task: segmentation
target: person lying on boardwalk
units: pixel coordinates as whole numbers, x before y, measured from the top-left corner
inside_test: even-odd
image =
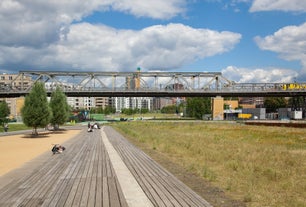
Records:
[[[52,149],[53,154],[60,153],[62,153],[66,148],[65,147],[58,144],[55,144]]]

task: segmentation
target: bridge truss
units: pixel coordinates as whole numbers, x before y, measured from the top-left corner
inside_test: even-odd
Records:
[[[285,97],[306,96],[306,83],[236,83],[227,79],[219,72],[142,72],[138,71],[134,72],[72,72],[54,71],[50,72],[42,71],[21,71],[10,82],[0,86],[0,97],[13,97],[24,96],[29,93],[35,82],[40,81],[44,83],[49,96],[59,86],[67,96],[74,97],[213,97],[217,96],[228,97],[265,97],[269,96],[274,97],[282,96]]]

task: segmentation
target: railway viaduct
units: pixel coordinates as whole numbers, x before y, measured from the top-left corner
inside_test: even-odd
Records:
[[[0,79],[0,98],[17,97],[24,96],[29,93],[34,83],[40,81],[45,83],[47,94],[50,96],[53,91],[59,86],[68,97],[212,97],[212,100],[219,100],[220,97],[288,97],[306,97],[306,83],[238,83],[230,80],[223,76],[221,72],[141,72],[139,68],[136,72],[84,72],[62,71],[21,71],[17,74],[9,76],[8,80],[4,82]]]

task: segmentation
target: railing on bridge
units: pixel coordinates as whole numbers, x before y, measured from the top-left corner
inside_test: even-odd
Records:
[[[142,72],[138,71],[134,72],[71,72],[55,71],[51,72],[41,71],[21,71],[12,79],[4,84],[0,82],[0,97],[13,97],[25,95],[30,91],[34,83],[38,81],[44,82],[48,94],[51,94],[58,86],[69,96],[136,96],[211,96],[230,96],[234,97],[241,96],[293,96],[306,96],[306,83],[236,83],[227,79],[219,72]]]

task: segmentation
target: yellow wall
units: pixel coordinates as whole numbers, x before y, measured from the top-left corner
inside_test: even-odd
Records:
[[[239,106],[238,101],[239,100],[224,100],[224,104],[232,107],[231,108],[231,109],[235,109],[238,108],[238,104]]]
[[[243,108],[256,108],[256,105],[254,104],[241,104],[239,105]]]
[[[24,105],[24,97],[20,97],[16,99],[16,112],[17,116],[21,116],[21,110]]]
[[[215,120],[223,120],[224,118],[224,99],[221,97],[214,97],[216,98],[212,98],[212,119]]]

